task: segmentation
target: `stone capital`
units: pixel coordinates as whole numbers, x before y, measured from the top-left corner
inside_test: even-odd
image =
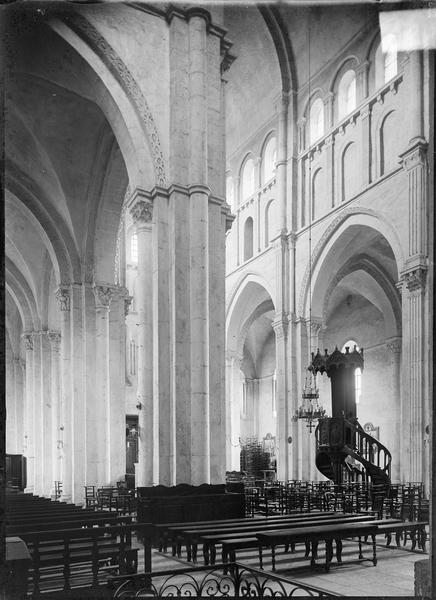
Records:
[[[226,360],[230,363],[235,362],[239,368],[241,367],[243,359],[243,355],[237,351],[235,350],[227,350],[225,356]]]
[[[112,286],[106,285],[99,285],[95,284],[93,288],[96,304],[96,308],[109,308],[111,301],[117,291]]]
[[[130,213],[135,224],[138,226],[151,224],[153,215],[153,202],[150,200],[137,200],[130,209]]]
[[[124,297],[124,313],[125,317],[127,317],[129,313],[130,307],[132,303],[133,299],[133,296],[126,296],[128,297]]]
[[[419,166],[425,166],[426,162],[426,158],[428,145],[424,139],[418,138],[413,141],[408,149],[400,155],[400,161],[403,167],[406,171],[410,171]]]
[[[402,338],[400,337],[394,337],[386,340],[386,349],[393,355],[398,355],[401,353],[402,345]]]
[[[426,282],[427,269],[423,267],[418,267],[414,269],[409,271],[402,274],[402,279],[405,283],[406,287],[409,292],[424,291]]]
[[[274,330],[276,337],[277,340],[285,340],[287,336],[288,323],[289,323],[287,318],[283,317],[277,317],[271,324]]]
[[[65,286],[60,286],[55,293],[56,298],[58,301],[60,311],[70,311],[70,288]]]
[[[26,332],[22,334],[22,338],[23,338],[26,351],[33,351],[34,347],[33,342],[33,333],[31,332]]]
[[[51,347],[54,352],[58,353],[60,349],[61,339],[61,334],[58,332],[50,331],[49,333],[48,331],[48,336]]]

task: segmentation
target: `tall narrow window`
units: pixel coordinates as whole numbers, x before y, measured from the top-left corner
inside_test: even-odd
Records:
[[[243,380],[242,387],[242,399],[241,416],[245,417],[247,413],[247,382]]]
[[[380,131],[380,175],[387,173],[395,168],[399,166],[398,145],[398,128],[394,110],[384,118]]]
[[[362,392],[362,372],[360,368],[355,368],[355,403],[358,404],[360,403]],[[351,340],[346,342],[342,348],[342,352],[345,352],[348,346],[350,352],[354,351],[354,349],[359,350],[356,341]]]
[[[254,194],[255,186],[255,180],[254,163],[253,159],[248,158],[245,163],[242,170],[241,183],[241,201],[244,201]]]
[[[353,70],[349,70],[344,73],[339,83],[338,90],[338,119],[340,120],[353,111],[356,106],[356,82],[355,73]]]
[[[383,39],[384,61],[384,82],[387,82],[394,77],[397,73],[397,46],[395,37],[392,34],[387,36]]]
[[[244,259],[245,261],[249,259],[253,256],[253,219],[250,217],[248,217],[245,222],[244,227]]]
[[[272,199],[268,204],[265,210],[265,246],[267,248],[274,235],[277,230],[277,226],[275,216],[275,203]]]
[[[131,262],[136,264],[138,261],[138,240],[137,235],[138,234],[134,233],[131,238],[130,249],[130,254]]]
[[[262,184],[272,179],[275,173],[276,163],[276,137],[271,137],[268,141],[265,147],[263,155],[262,164]]]
[[[317,98],[313,103],[310,109],[309,116],[309,140],[311,145],[324,135],[324,104],[321,98]]]

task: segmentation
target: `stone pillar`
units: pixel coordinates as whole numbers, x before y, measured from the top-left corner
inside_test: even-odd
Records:
[[[25,372],[25,378],[26,392],[24,418],[24,454],[27,460],[27,485],[25,491],[27,493],[35,493],[35,465],[34,442],[33,417],[33,377],[34,345],[32,332],[24,332],[23,336],[26,357],[25,360],[26,367]]]
[[[21,358],[14,358],[13,364],[14,374],[14,405],[15,435],[15,453],[21,454],[23,449],[24,423],[25,398],[24,393],[23,367]]]
[[[72,397],[73,401],[70,409],[69,418],[71,428],[72,476],[72,502],[77,503],[83,503],[86,472],[86,425],[86,404],[87,400],[85,382],[86,366],[85,342],[87,335],[85,328],[84,309],[84,301],[85,285],[73,283],[71,287],[71,304],[70,308],[71,322],[71,335],[72,383]]]
[[[59,448],[60,434],[60,429],[61,424],[60,419],[61,388],[60,383],[60,360],[61,336],[59,332],[50,331],[48,335],[50,344],[51,354],[51,399],[52,421],[52,431],[51,435],[52,439],[51,451],[52,459],[52,488],[51,493],[54,494],[54,481],[61,481],[61,449]]]
[[[362,181],[362,187],[365,188],[371,183],[371,166],[373,162],[371,154],[371,108],[369,104],[361,110],[360,118],[361,116],[361,147]]]
[[[333,208],[335,203],[334,192],[335,188],[334,181],[334,139],[333,135],[328,135],[325,142],[326,144],[326,194],[328,201],[328,206]]]
[[[277,432],[276,432],[278,443],[277,470],[277,476],[278,480],[285,481],[289,478],[290,465],[289,464],[289,450],[287,440],[290,434],[290,409],[288,401],[287,352],[287,337],[288,321],[282,316],[276,316],[275,320],[272,324],[275,334],[276,344],[276,382]]]
[[[425,426],[429,421],[430,410],[429,405],[429,370],[427,348],[427,337],[430,326],[428,303],[426,296],[426,283],[428,244],[428,218],[426,145],[419,136],[420,128],[419,119],[415,118],[411,112],[411,119],[415,124],[415,130],[418,134],[401,157],[403,167],[407,173],[409,197],[409,220],[408,257],[405,261],[401,275],[403,284],[403,339],[405,359],[404,363],[407,367],[408,392],[410,399],[410,465],[409,478],[413,481],[423,481],[428,491],[429,471],[423,444]],[[411,73],[419,73],[419,64],[416,64]],[[419,63],[419,53],[413,52],[412,56]]]
[[[386,346],[390,361],[390,381],[394,406],[393,419],[393,425],[397,431],[400,431],[400,435],[395,436],[395,444],[392,448],[388,448],[392,455],[391,474],[392,482],[400,482],[402,469],[403,455],[407,441],[401,429],[402,421],[402,411],[404,410],[402,398],[402,392],[400,384],[401,370],[401,353],[402,341],[401,337],[396,337],[386,340]]]
[[[369,61],[364,61],[366,62],[361,63],[356,70],[356,79],[357,77],[356,86],[356,95],[357,105],[364,101],[364,100],[368,95],[368,79]]]
[[[33,332],[33,402],[31,415],[32,423],[34,446],[34,471],[35,475],[34,484],[34,493],[40,496],[44,496],[43,481],[45,464],[44,466],[43,444],[44,436],[42,406],[43,402],[42,393],[42,361],[41,332]]]
[[[104,480],[99,480],[98,466],[101,459],[99,456],[99,435],[96,435],[96,427],[99,426],[102,414],[99,408],[101,391],[99,385],[96,387],[96,374],[99,379],[102,372],[98,372],[97,365],[98,361],[101,361],[101,356],[97,350],[97,316],[95,290],[94,284],[86,283],[84,286],[84,307],[85,341],[84,353],[86,358],[84,366],[86,406],[86,469],[83,482],[84,485],[96,485],[103,484]],[[120,272],[125,271],[124,266]]]
[[[72,396],[72,378],[71,343],[70,286],[60,286],[55,294],[58,301],[61,314],[61,398],[59,406],[59,420],[60,422],[58,444],[61,457],[60,462],[61,464],[62,500],[68,502],[72,501],[72,443],[71,432],[69,424],[73,401]]]
[[[289,94],[283,92],[280,100],[280,104],[278,112],[277,153],[276,174],[276,184],[279,222],[279,231],[288,231],[287,196],[287,171],[288,149],[288,118]],[[289,229],[291,225],[289,222]]]
[[[111,485],[110,460],[110,369],[109,346],[109,313],[113,292],[112,288],[106,285],[96,284],[94,288],[96,317],[96,373],[97,379],[95,388],[94,403],[95,408],[94,415],[94,422],[90,423],[96,442],[96,461],[97,485]]]
[[[43,331],[40,333],[41,353],[41,411],[42,453],[41,460],[43,464],[42,489],[44,496],[50,497],[53,485],[53,462],[52,458],[53,450],[53,424],[52,426],[53,413],[51,393],[51,355],[49,337],[49,331]]]
[[[241,429],[240,425],[241,417],[241,388],[240,373],[242,360],[242,356],[236,353],[227,352],[226,357],[226,385],[227,389],[226,394],[227,404],[226,408],[227,440],[226,454],[227,458],[226,464],[228,470],[240,470],[240,449],[239,442],[241,435]]]
[[[117,286],[112,289],[113,293],[109,313],[109,365],[110,389],[108,418],[109,422],[109,435],[107,449],[107,455],[109,459],[109,478],[112,484],[124,479],[126,468],[126,452],[125,431],[126,423],[125,416],[126,412],[125,397],[125,313],[124,300],[128,293],[127,288]]]
[[[423,117],[424,113],[423,106],[423,53],[419,50],[410,52],[407,63],[407,67],[409,86],[410,90],[408,96],[407,122],[409,130],[409,145],[412,145],[417,140],[423,141]]]
[[[152,205],[150,201],[141,200],[138,191],[136,191],[131,214],[136,225],[138,241],[138,269],[137,292],[138,332],[138,347],[137,400],[140,407],[139,416],[138,480],[136,482],[137,486],[150,486],[156,483],[153,479],[154,447],[153,404],[153,314],[152,241]]]

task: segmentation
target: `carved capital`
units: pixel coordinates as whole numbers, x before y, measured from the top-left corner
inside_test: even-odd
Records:
[[[55,294],[56,298],[58,301],[60,310],[63,311],[70,311],[70,290],[68,287],[60,286],[57,290]]]
[[[133,296],[128,296],[124,298],[124,313],[125,317],[127,317],[129,313],[130,307],[133,300]]]
[[[276,337],[277,340],[281,340],[286,339],[288,326],[288,322],[285,318],[279,318],[272,322],[272,326],[274,330]]]
[[[29,332],[25,332],[27,333],[23,333],[22,338],[23,338],[26,351],[33,351],[34,347],[33,342],[33,334]]]
[[[93,288],[96,304],[96,308],[109,308],[111,300],[115,294],[114,288],[110,286],[100,285],[95,285]]]
[[[152,220],[153,212],[153,203],[150,201],[138,200],[130,210],[131,215],[136,225],[141,225],[150,224]]]
[[[418,139],[411,147],[407,149],[404,153],[400,154],[401,163],[403,167],[406,171],[410,171],[419,166],[424,166],[426,163],[427,148],[428,146],[424,140]]]
[[[405,284],[409,292],[424,291],[425,287],[427,270],[423,267],[419,267],[415,269],[408,272],[404,273],[402,277]]]
[[[386,349],[393,355],[398,355],[401,353],[402,345],[402,338],[400,337],[394,337],[396,338],[391,338],[387,340],[386,341]]]
[[[54,352],[59,352],[60,348],[61,340],[61,334],[58,332],[50,331],[48,334],[49,342],[50,340],[51,347]]]

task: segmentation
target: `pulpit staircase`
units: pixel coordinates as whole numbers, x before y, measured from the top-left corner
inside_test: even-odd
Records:
[[[346,459],[350,457],[359,462],[363,468],[363,478],[372,484],[373,489],[385,490],[385,494],[389,492],[391,464],[391,453],[380,441],[365,432],[357,420],[351,420],[340,417],[333,417],[320,420],[315,432],[316,440],[316,466],[323,475],[338,484],[343,483],[345,474],[348,470],[349,475],[358,472],[357,469],[350,469]]]

